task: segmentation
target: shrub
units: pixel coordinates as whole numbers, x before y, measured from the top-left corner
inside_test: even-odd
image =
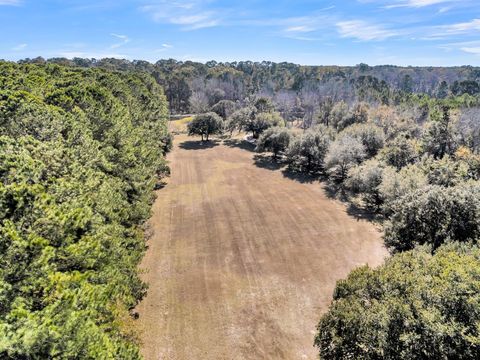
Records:
[[[341,132],[339,136],[349,136],[354,138],[358,140],[362,143],[365,148],[366,154],[369,158],[375,156],[378,152],[384,145],[385,136],[382,129],[376,125],[369,123],[371,124],[355,124],[346,128],[346,129]]]
[[[360,193],[367,207],[377,208],[382,202],[382,197],[379,189],[383,179],[384,165],[377,160],[373,159],[370,159],[361,164],[354,167],[349,170],[346,182],[346,187],[356,193]]]
[[[399,171],[391,167],[386,167],[383,172],[382,182],[379,186],[379,191],[384,203],[383,208],[386,215],[391,214],[391,207],[393,202],[405,195],[428,186],[428,181],[427,176],[421,168],[415,165],[410,165],[403,168]]]
[[[460,186],[447,188],[436,186],[432,186],[409,193],[393,202],[391,209],[393,214],[385,227],[385,244],[395,252],[409,250],[418,245],[429,244],[434,250],[444,243],[457,240],[464,241],[476,240],[480,234],[480,186],[477,182]]]
[[[413,164],[418,157],[418,152],[415,145],[414,141],[405,134],[401,134],[387,144],[387,146],[382,149],[380,155],[382,159],[389,165],[396,167],[397,169],[401,169],[409,164]]]
[[[200,135],[202,142],[204,139],[208,141],[210,135],[215,134],[221,133],[223,129],[223,121],[221,117],[215,113],[211,112],[209,113],[201,114],[194,117],[194,118],[187,126],[189,136]]]
[[[293,139],[287,151],[287,160],[291,167],[309,171],[323,171],[325,157],[333,137],[332,131],[324,125],[319,125],[308,130],[299,136]]]
[[[327,153],[325,159],[326,166],[328,173],[332,179],[338,182],[343,182],[347,176],[349,169],[362,162],[366,155],[364,146],[358,139],[345,135],[336,140],[330,145]]]
[[[256,151],[261,152],[269,151],[273,153],[273,158],[276,160],[279,154],[285,151],[288,147],[291,140],[292,136],[291,132],[285,128],[273,127],[266,130],[260,137],[257,142]]]
[[[329,311],[320,319],[315,344],[319,349],[321,358],[330,359],[363,359],[367,360],[394,359],[431,360],[446,359],[480,359],[480,296],[480,250],[476,247],[455,245],[440,248],[434,256],[427,250],[419,249],[394,256],[378,269],[374,270],[366,266],[354,270],[347,279],[338,282],[334,294],[334,299]]]

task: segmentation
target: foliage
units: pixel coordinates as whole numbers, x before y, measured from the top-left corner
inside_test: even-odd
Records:
[[[262,132],[271,127],[280,126],[284,124],[283,118],[277,112],[260,112],[254,107],[248,107],[237,110],[233,113],[228,120],[227,124],[227,128],[232,132],[236,129],[252,132],[253,138],[258,138]]]
[[[362,143],[365,148],[366,153],[367,157],[372,157],[376,155],[380,149],[384,147],[385,136],[381,128],[371,123],[365,123],[363,124],[355,124],[348,127],[341,132],[339,136],[343,136],[347,135],[358,140]]]
[[[383,210],[386,215],[391,215],[392,211],[392,204],[397,200],[403,196],[425,187],[428,185],[428,179],[423,169],[416,165],[409,165],[398,171],[394,168],[390,167],[386,167],[384,170],[381,184],[379,185],[379,189],[384,205]]]
[[[457,147],[456,139],[455,126],[451,118],[450,109],[448,106],[444,106],[440,109],[436,109],[431,115],[431,119],[424,131],[423,138],[423,151],[437,158],[441,158],[446,155],[453,155]]]
[[[162,90],[148,74],[128,72],[120,73],[98,69],[77,69],[52,64],[22,65],[0,62],[0,255],[0,359],[136,359],[140,357],[133,335],[122,319],[129,319],[129,312],[143,296],[145,289],[137,274],[137,267],[145,248],[142,225],[149,216],[155,183],[167,167],[163,155],[171,142],[166,129],[167,107]]]
[[[292,133],[288,129],[280,127],[271,127],[264,132],[260,137],[257,142],[256,151],[261,152],[269,151],[273,153],[273,158],[276,160],[279,154],[283,152],[287,149],[292,138]]]
[[[329,148],[329,146],[334,136],[333,131],[324,125],[319,125],[306,131],[293,139],[287,151],[287,161],[292,168],[296,168],[310,172],[314,172],[323,171],[325,167],[325,157]]]
[[[480,296],[480,248],[455,244],[438,249],[434,256],[426,249],[419,249],[401,254],[388,259],[384,265],[375,270],[365,266],[354,270],[347,279],[338,282],[334,294],[334,300],[328,312],[321,318],[315,342],[320,351],[320,357],[328,359],[363,359],[367,360],[394,359],[430,360],[449,359],[478,359],[480,355],[480,330],[478,326],[480,319]]]
[[[362,162],[366,156],[365,147],[360,141],[353,137],[345,135],[331,143],[325,158],[325,162],[328,173],[332,179],[338,182],[342,182],[346,179],[349,169]]]
[[[370,159],[352,168],[348,172],[348,177],[345,184],[347,188],[356,193],[361,193],[363,199],[368,208],[376,208],[382,204],[382,197],[380,193],[380,187],[383,179],[384,167],[382,163],[375,159]]]
[[[230,100],[221,100],[213,106],[211,110],[221,117],[225,120],[235,111],[236,107],[236,103]]]
[[[203,142],[204,138],[208,141],[210,135],[215,134],[221,133],[223,129],[223,121],[221,117],[215,113],[211,112],[209,113],[201,114],[194,117],[194,118],[187,126],[188,131],[188,135],[192,136],[195,135],[200,135]]]
[[[269,97],[259,97],[255,102],[254,107],[255,105],[255,107],[259,113],[270,113],[274,111],[275,109],[274,105]]]
[[[275,112],[272,113],[262,112],[256,114],[255,118],[251,121],[247,122],[244,127],[244,131],[251,131],[254,138],[258,138],[261,133],[267,129],[274,126],[281,126],[285,123],[279,114]]]
[[[443,158],[436,160],[431,157],[423,158],[419,165],[427,175],[429,183],[433,185],[439,185],[447,187],[451,186],[460,185],[471,178],[470,177],[474,175],[470,170],[468,163],[445,155]]]
[[[385,227],[385,244],[395,252],[410,250],[418,245],[429,244],[434,250],[444,243],[454,241],[474,241],[480,236],[480,186],[477,182],[448,188],[438,186],[432,186],[408,193],[392,203],[392,215]]]
[[[458,121],[456,125],[455,133],[458,134],[458,140],[460,144],[468,148],[472,152],[476,154],[480,154],[480,109],[477,107],[473,108],[465,108],[460,111],[460,115]]]
[[[368,106],[363,103],[356,104],[352,109],[349,109],[347,105],[343,102],[339,102],[334,106],[332,111],[333,115],[330,123],[336,130],[340,131],[354,124],[358,124],[367,122],[368,118]]]
[[[382,149],[380,157],[389,165],[396,167],[398,170],[410,164],[414,163],[419,156],[415,142],[415,141],[410,138],[408,134],[401,133],[391,141]]]
[[[254,122],[256,115],[257,110],[253,107],[245,107],[235,111],[231,115],[227,120],[225,125],[227,129],[232,133],[236,130],[241,130],[245,128],[250,124]]]

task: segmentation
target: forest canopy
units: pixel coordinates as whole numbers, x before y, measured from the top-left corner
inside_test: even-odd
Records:
[[[130,326],[131,317],[129,312],[143,296],[146,286],[139,280],[137,266],[145,248],[143,224],[149,216],[155,184],[167,169],[164,155],[169,145],[166,122],[168,111],[163,90],[149,74],[134,71],[118,72],[102,69],[82,69],[53,64],[19,64],[0,62],[0,255],[0,359],[74,359],[135,359],[140,357]]]
[[[372,66],[361,64],[354,66],[304,66],[286,62],[278,63],[268,61],[258,62],[247,61],[231,62],[223,62],[209,61],[205,63],[167,59],[160,60],[155,63],[139,60],[130,61],[123,59],[89,59],[75,58],[71,60],[63,58],[44,59],[38,58],[21,60],[27,63],[55,63],[84,68],[88,67],[127,71],[142,71],[151,74],[165,90],[171,113],[201,113],[222,101],[243,102],[251,96],[266,96],[272,98],[284,117],[298,117],[299,113],[310,113],[318,96],[333,102],[345,101],[349,103],[356,101],[374,102],[389,105],[398,104],[413,95],[427,95],[433,98],[443,99],[449,96],[474,95],[480,94],[480,68],[471,66],[453,67],[403,67],[390,65]]]

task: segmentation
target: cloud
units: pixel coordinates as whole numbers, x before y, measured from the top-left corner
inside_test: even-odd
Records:
[[[460,51],[466,53],[476,55],[480,55],[480,43],[479,39],[474,41],[456,42],[443,44],[438,46],[438,48],[442,49],[448,52],[456,51]]]
[[[458,37],[464,37],[475,35],[480,31],[480,19],[473,19],[471,21],[453,24],[434,26],[423,29],[427,35],[424,36],[420,39],[427,40],[442,40],[447,38]]]
[[[22,44],[20,44],[12,48],[13,51],[21,51],[25,49],[28,45],[29,44],[24,43]]]
[[[462,47],[461,50],[467,53],[478,55],[480,55],[480,47]]]
[[[59,55],[66,58],[71,59],[76,58],[74,57],[81,58],[93,58],[98,59],[109,58],[126,59],[130,58],[127,55],[123,54],[104,52],[90,52],[68,51],[64,51],[59,54]]]
[[[353,20],[349,21],[345,21],[337,22],[336,25],[338,31],[341,37],[350,38],[355,38],[364,41],[384,40],[391,37],[398,35],[396,31],[387,29],[379,25],[371,24],[365,21],[361,20]]]
[[[167,51],[169,49],[173,48],[173,45],[165,43],[160,46],[162,47],[153,51],[157,53]]]
[[[130,42],[129,36],[112,33],[110,35],[116,38],[121,40],[121,42],[114,44],[110,46],[110,49],[115,49],[120,47]]]
[[[460,0],[408,0],[406,1],[402,1],[397,4],[394,4],[386,6],[387,8],[402,7],[409,7],[418,8],[435,5],[440,4],[456,2]]]
[[[0,0],[0,6],[3,5],[12,6],[16,6],[21,5],[22,1],[20,0]]]
[[[320,40],[325,37],[327,30],[332,28],[339,19],[329,11],[335,8],[335,6],[330,6],[318,10],[313,14],[306,16],[281,18],[279,19],[272,18],[259,21],[252,25],[280,27],[281,28],[279,33],[282,37],[299,40],[308,41],[313,41]]]
[[[443,29],[448,33],[453,34],[457,34],[475,31],[480,31],[480,19],[474,19],[468,22],[465,22],[449,25],[442,26],[438,27]]]
[[[183,15],[175,17],[170,18],[170,23],[180,25],[185,25],[187,29],[192,30],[204,28],[213,27],[219,25],[219,21],[216,19],[214,19],[214,12],[205,12],[194,15]]]
[[[284,31],[288,33],[305,33],[314,31],[315,29],[314,27],[305,25],[301,25],[297,26],[293,26],[287,27]]]
[[[207,5],[210,1],[203,1],[199,0],[185,1],[186,0],[172,1],[161,0],[151,4],[145,5],[141,7],[142,11],[149,13],[153,20],[160,23],[167,23],[182,26],[182,30],[195,30],[205,28],[215,27],[222,24],[222,16],[217,10],[209,9]]]
[[[416,8],[420,8],[430,6],[443,4],[464,3],[466,0],[358,0],[359,2],[364,3],[379,3],[384,4],[383,8],[389,9],[403,7]]]

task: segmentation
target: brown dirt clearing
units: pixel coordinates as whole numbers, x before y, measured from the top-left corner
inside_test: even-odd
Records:
[[[198,146],[197,138],[176,137],[174,150],[169,156],[172,173],[167,186],[159,191],[150,222],[153,232],[149,247],[141,267],[147,270],[143,278],[149,285],[148,295],[138,307],[140,317],[138,322],[143,354],[147,360],[168,359],[176,360],[193,359],[315,359],[319,356],[312,344],[317,323],[330,302],[336,281],[347,276],[352,269],[366,263],[372,266],[380,265],[387,253],[382,244],[381,235],[371,223],[348,216],[344,205],[327,197],[320,183],[303,183],[284,177],[281,172],[254,166],[254,152],[220,143],[214,146]]]

